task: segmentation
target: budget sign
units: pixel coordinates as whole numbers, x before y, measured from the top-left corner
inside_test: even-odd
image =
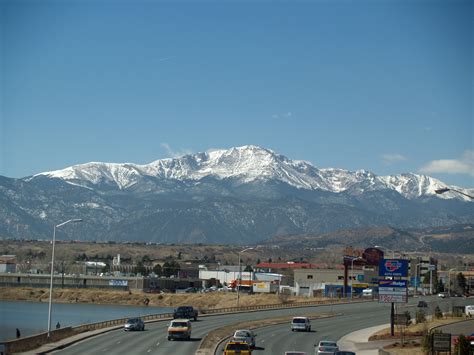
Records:
[[[408,260],[396,259],[382,259],[379,264],[379,276],[406,277],[408,276]]]

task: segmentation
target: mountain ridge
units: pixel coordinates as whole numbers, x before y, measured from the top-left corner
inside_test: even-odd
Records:
[[[434,189],[447,186],[438,180],[423,175],[403,174],[387,177],[379,177],[366,170],[351,171],[333,168],[319,169],[306,162],[289,159],[270,150],[254,146],[245,146],[225,150],[189,155],[179,158],[158,160],[146,165],[106,163],[89,163],[19,179],[0,177],[0,236],[8,238],[49,238],[54,225],[71,218],[81,218],[84,222],[61,228],[62,238],[103,241],[143,241],[169,243],[253,243],[276,236],[291,234],[327,233],[343,229],[392,226],[403,228],[419,228],[474,223],[473,204],[453,193],[435,195]]]
[[[184,181],[198,181],[209,176],[221,179],[238,179],[242,183],[248,183],[257,180],[279,180],[297,188],[312,190],[318,189],[338,193],[350,190],[355,194],[374,189],[392,189],[409,199],[427,195],[435,195],[441,198],[456,198],[461,200],[470,201],[466,196],[451,193],[436,195],[435,190],[449,185],[429,176],[410,173],[386,176],[378,176],[371,172],[364,170],[351,171],[337,168],[327,168],[319,169],[308,162],[299,160],[291,160],[270,150],[253,145],[249,145],[225,150],[216,150],[209,153],[201,153],[186,155],[179,158],[169,158],[154,161],[148,164],[141,165],[129,163],[110,163],[94,162],[76,165],[64,169],[36,174],[26,180],[33,179],[38,176],[55,177],[79,186],[90,187],[101,183],[116,184],[119,189],[126,189],[132,187],[142,179],[148,177],[171,180]],[[455,186],[449,186],[468,194],[474,189],[465,189]]]

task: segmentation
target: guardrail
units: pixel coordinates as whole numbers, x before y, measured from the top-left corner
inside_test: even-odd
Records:
[[[4,347],[5,354],[10,354],[32,350],[46,344],[55,342],[85,332],[114,327],[122,326],[128,318],[123,318],[98,322],[85,324],[77,326],[52,330],[49,339],[46,332],[9,341],[0,342]],[[343,299],[338,299],[327,301],[313,301],[289,303],[248,306],[232,307],[213,309],[205,309],[199,310],[199,314],[208,315],[226,313],[246,312],[251,311],[268,310],[282,308],[294,308],[321,305],[339,304],[344,303],[349,303],[350,301]],[[151,322],[173,318],[173,313],[162,313],[140,316],[144,321]],[[357,302],[368,302],[373,300],[357,300]]]

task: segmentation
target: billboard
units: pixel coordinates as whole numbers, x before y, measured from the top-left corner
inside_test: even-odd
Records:
[[[407,280],[379,280],[379,302],[384,303],[405,303],[408,301],[407,284]]]
[[[381,259],[379,265],[379,276],[388,277],[408,277],[408,260],[398,259]]]

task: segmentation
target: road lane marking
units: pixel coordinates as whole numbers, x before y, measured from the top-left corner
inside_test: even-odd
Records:
[[[159,341],[156,345],[157,346],[161,345],[160,344]]]
[[[151,349],[148,349],[147,352],[150,353],[151,351]]]

